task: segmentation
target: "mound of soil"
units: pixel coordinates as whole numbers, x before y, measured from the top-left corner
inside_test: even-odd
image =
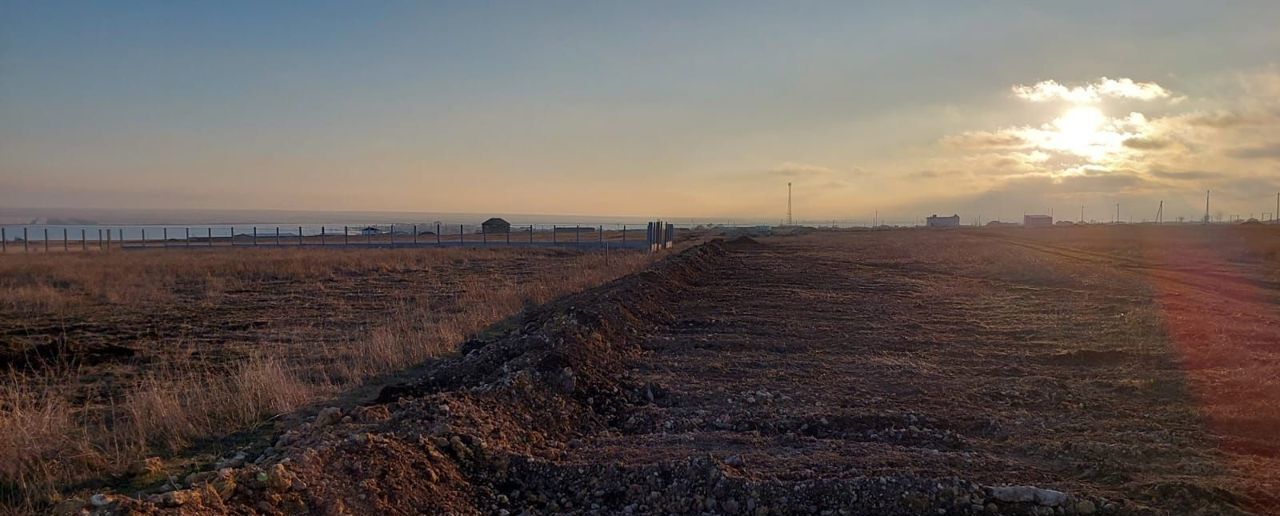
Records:
[[[373,404],[342,414],[327,408],[315,421],[285,433],[250,465],[189,476],[186,488],[140,498],[114,498],[108,508],[127,512],[304,513],[491,513],[518,503],[501,494],[499,487],[522,481],[512,476],[528,468],[513,466],[556,456],[581,434],[606,429],[629,405],[643,401],[642,386],[628,384],[621,366],[625,358],[639,352],[639,339],[650,326],[672,320],[666,304],[719,262],[729,258],[722,244],[713,243],[686,250],[645,271],[532,310],[515,328],[490,340],[466,342],[461,356],[441,361],[414,383],[386,387]]]
[[[746,249],[762,247],[765,245],[748,236],[743,235],[725,242],[725,247],[732,249]]]

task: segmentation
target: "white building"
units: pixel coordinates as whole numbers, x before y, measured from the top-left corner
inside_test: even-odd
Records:
[[[960,218],[958,215],[954,214],[948,217],[934,214],[926,218],[926,227],[956,227],[960,226]]]

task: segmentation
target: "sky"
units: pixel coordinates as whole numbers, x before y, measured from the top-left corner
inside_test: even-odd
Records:
[[[0,0],[0,207],[50,208],[365,210],[575,214],[781,220],[786,214],[786,182],[794,183],[794,216],[801,220],[910,220],[934,213],[960,213],[966,222],[1051,212],[1068,219],[1111,220],[1153,218],[1162,200],[1166,219],[1203,216],[1205,190],[1212,190],[1214,215],[1249,217],[1274,210],[1280,172],[1280,1],[1031,2],[729,2],[396,2],[16,2]]]

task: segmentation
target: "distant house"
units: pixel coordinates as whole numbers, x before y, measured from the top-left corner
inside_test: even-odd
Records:
[[[1051,227],[1053,224],[1053,218],[1049,215],[1024,215],[1024,220],[1023,225],[1026,227]]]
[[[481,226],[484,233],[509,233],[511,228],[510,223],[501,218],[494,217],[483,222]]]
[[[381,232],[377,227],[371,226],[360,229],[360,234],[364,236],[371,236],[380,234]]]
[[[926,218],[926,227],[956,227],[960,226],[960,218],[958,215],[954,214],[948,217],[934,214]]]

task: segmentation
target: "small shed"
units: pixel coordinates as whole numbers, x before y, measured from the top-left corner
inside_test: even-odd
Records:
[[[494,217],[486,220],[481,225],[484,233],[509,233],[511,228],[510,223],[501,218]]]
[[[939,216],[935,214],[926,218],[926,227],[960,227],[960,218],[958,214],[954,214],[951,216]]]

